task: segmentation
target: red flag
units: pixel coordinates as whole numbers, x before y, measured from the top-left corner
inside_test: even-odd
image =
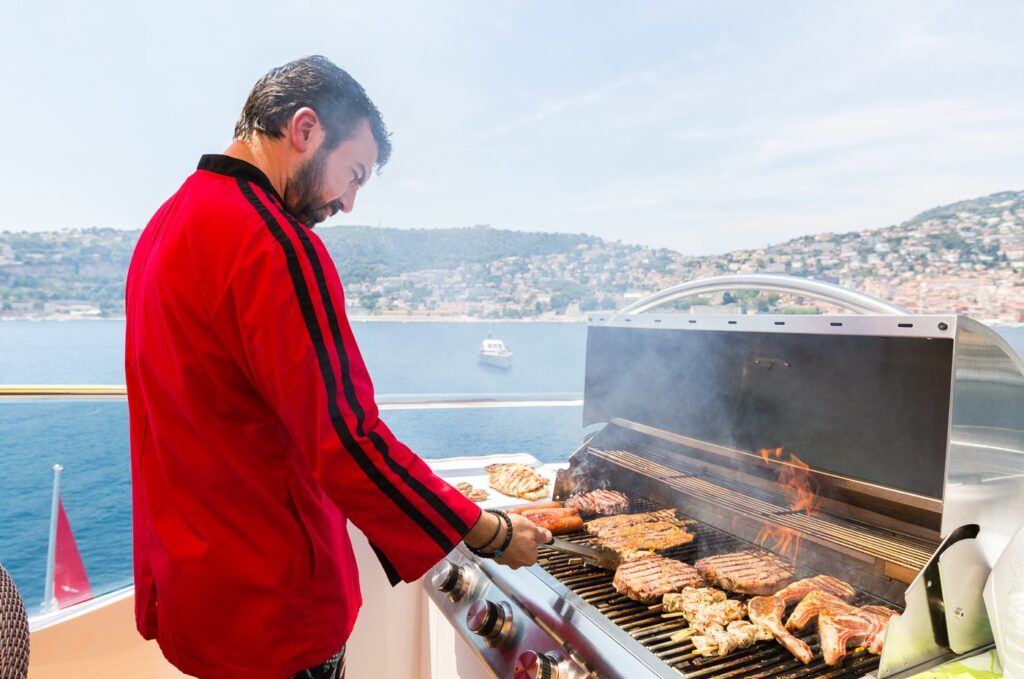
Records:
[[[82,560],[77,548],[69,522],[66,516],[62,501],[59,501],[59,508],[55,552],[54,577],[54,593],[59,609],[94,598]]]

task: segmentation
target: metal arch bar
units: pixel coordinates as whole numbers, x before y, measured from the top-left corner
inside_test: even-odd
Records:
[[[683,298],[706,293],[739,290],[759,290],[808,296],[860,314],[909,315],[908,311],[878,298],[828,283],[790,276],[759,274],[740,274],[714,277],[683,283],[653,294],[623,308],[613,316],[613,320],[624,315],[642,313],[657,307]]]

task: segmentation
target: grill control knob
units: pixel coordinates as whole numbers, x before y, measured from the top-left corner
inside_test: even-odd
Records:
[[[513,673],[513,679],[559,679],[558,662],[547,655],[533,651],[526,651],[518,657]]]
[[[438,568],[433,575],[431,581],[433,586],[438,590],[443,593],[449,594],[454,600],[458,600],[463,594],[463,586],[466,580],[466,576],[464,568],[451,562],[446,560],[443,565]]]
[[[485,638],[489,645],[495,645],[508,636],[511,629],[512,619],[512,610],[506,602],[496,603],[483,599],[474,602],[468,609],[466,619],[469,631]]]

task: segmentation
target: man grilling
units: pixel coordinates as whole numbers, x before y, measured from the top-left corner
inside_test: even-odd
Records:
[[[126,282],[126,370],[130,416],[137,627],[146,639],[157,639],[165,656],[185,673],[216,678],[341,677],[344,672],[344,648],[361,602],[356,565],[345,523],[350,519],[365,533],[392,583],[414,581],[460,542],[513,568],[534,563],[537,545],[551,536],[522,517],[482,510],[438,477],[379,420],[371,383],[345,315],[343,291],[335,266],[312,227],[339,211],[351,212],[357,191],[387,162],[392,144],[380,114],[357,81],[328,60],[315,55],[271,70],[252,89],[235,129],[235,140],[222,155],[203,155],[198,168],[155,214],[137,244]]]

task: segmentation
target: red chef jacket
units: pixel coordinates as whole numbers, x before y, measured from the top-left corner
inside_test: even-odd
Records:
[[[147,639],[157,638],[164,655],[182,671],[204,677],[279,679],[326,660],[347,641],[361,603],[356,564],[345,524],[350,518],[368,537],[391,582],[415,580],[453,548],[476,522],[481,510],[438,477],[379,420],[371,382],[345,315],[343,289],[332,261],[319,237],[289,214],[267,177],[253,165],[222,155],[209,155],[148,223],[136,247],[127,278],[126,371],[130,419],[137,629]]]

